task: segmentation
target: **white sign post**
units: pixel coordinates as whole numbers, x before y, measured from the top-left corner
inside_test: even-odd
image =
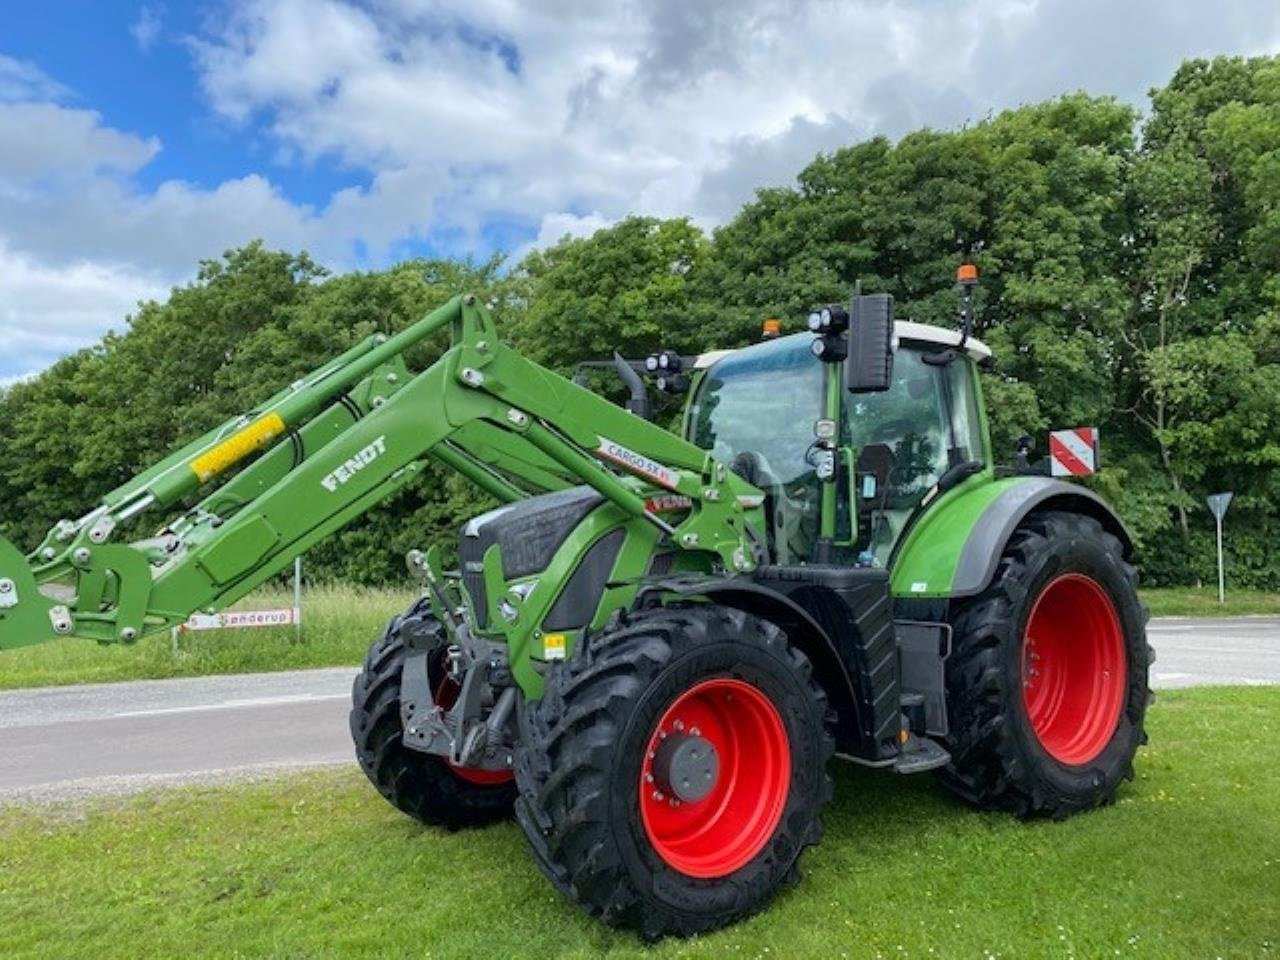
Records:
[[[300,643],[302,638],[302,557],[297,556],[294,563],[294,599],[293,610],[296,638]]]
[[[1233,497],[1232,491],[1208,496],[1207,501],[1209,508],[1215,517],[1216,527],[1218,575],[1218,588],[1220,605],[1225,603],[1225,585],[1224,562],[1223,533],[1223,520]]]
[[[212,614],[195,613],[184,623],[174,627],[171,632],[171,655],[176,659],[179,652],[179,640],[182,633],[216,630],[294,626],[298,641],[302,639],[302,565],[300,556],[294,560],[293,608],[249,611],[236,611]]]

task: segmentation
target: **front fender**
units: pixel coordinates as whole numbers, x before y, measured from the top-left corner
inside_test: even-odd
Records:
[[[841,751],[874,758],[875,741],[866,735],[864,717],[867,708],[858,695],[849,672],[833,639],[808,610],[782,592],[742,575],[723,577],[693,575],[648,581],[640,589],[636,599],[639,606],[649,598],[673,597],[683,599],[703,599],[741,610],[770,621],[787,633],[788,637],[809,659],[817,679],[826,692],[838,717],[838,747]]]

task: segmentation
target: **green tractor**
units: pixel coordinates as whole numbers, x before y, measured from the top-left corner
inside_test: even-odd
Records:
[[[863,294],[811,314],[808,332],[695,358],[668,353],[612,363],[631,393],[625,409],[526,359],[501,342],[484,305],[460,296],[393,338],[373,337],[131,480],[78,520],[61,521],[29,555],[0,539],[0,649],[71,635],[123,643],[236,601],[287,567],[293,558],[415,479],[429,461],[459,471],[502,504],[461,527],[457,571],[445,571],[438,546],[408,557],[424,593],[373,646],[354,684],[350,725],[360,766],[385,799],[420,821],[456,829],[516,816],[549,881],[593,916],[655,936],[706,931],[761,909],[797,872],[802,850],[819,841],[834,757],[900,774],[932,770],[948,788],[979,808],[1060,817],[1110,802],[1143,742],[1150,656],[1125,527],[1089,489],[1047,477],[1026,460],[1002,469],[991,448],[978,373],[991,351],[970,336],[972,274],[962,274],[964,328],[954,331],[894,320],[891,297]],[[689,393],[681,437],[650,423],[647,381],[666,391]],[[405,349],[448,326],[453,345],[424,372],[409,371]],[[152,510],[169,516],[155,535],[130,541],[124,535]]]

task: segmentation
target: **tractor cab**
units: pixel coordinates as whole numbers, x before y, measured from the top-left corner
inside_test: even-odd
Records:
[[[774,563],[797,564],[816,561],[825,526],[831,534],[835,560],[884,568],[913,517],[946,488],[948,477],[967,476],[990,463],[977,365],[991,357],[989,348],[970,338],[959,353],[960,332],[900,320],[893,325],[893,361],[886,389],[873,391],[828,391],[824,386],[824,361],[815,354],[813,334],[798,334],[698,358],[698,374],[685,421],[685,437],[766,492]],[[824,480],[824,438],[834,450],[834,477]],[[835,496],[826,500],[831,516],[824,517],[823,486],[833,481]],[[834,437],[819,437],[833,420]]]

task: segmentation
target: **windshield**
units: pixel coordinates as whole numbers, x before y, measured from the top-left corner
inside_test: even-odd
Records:
[[[810,350],[812,336],[801,334],[739,350],[714,365],[705,375],[690,409],[690,440],[770,495],[773,504],[786,504],[789,509],[775,514],[775,540],[780,562],[793,562],[806,556],[816,528],[820,497],[813,466],[805,459],[814,439],[813,428],[822,411],[822,371]]]

